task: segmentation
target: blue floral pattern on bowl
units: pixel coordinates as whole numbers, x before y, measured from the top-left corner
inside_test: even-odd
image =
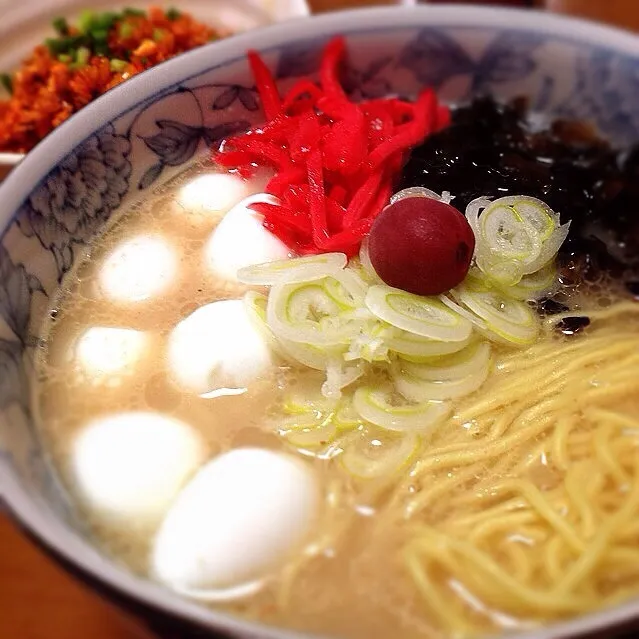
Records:
[[[28,495],[49,506],[50,514],[81,531],[40,449],[29,401],[33,379],[33,357],[39,345],[39,329],[64,276],[111,217],[219,141],[262,119],[258,95],[244,59],[236,58],[208,68],[198,57],[198,73],[154,95],[142,94],[137,106],[119,116],[114,105],[112,121],[94,132],[65,157],[58,157],[56,166],[36,184],[26,199],[14,209],[12,221],[3,229],[0,245],[0,470],[20,483]],[[422,9],[410,15],[400,11],[381,11],[372,26],[360,27],[347,20],[342,32],[347,32],[352,51],[344,75],[345,87],[358,100],[389,94],[411,95],[424,85],[435,86],[448,101],[463,101],[474,95],[491,93],[505,99],[526,94],[534,107],[546,114],[591,119],[613,143],[622,144],[639,140],[639,44],[631,54],[616,48],[611,36],[605,46],[595,38],[579,40],[567,33],[557,35],[543,28],[475,25],[473,18],[437,21],[443,13]],[[280,45],[280,38],[265,39],[266,58],[283,90],[301,76],[317,74],[321,49],[330,28],[302,39],[291,32]]]

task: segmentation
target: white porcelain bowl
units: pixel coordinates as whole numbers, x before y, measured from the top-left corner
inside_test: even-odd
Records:
[[[291,21],[230,38],[176,58],[111,91],[67,121],[30,153],[0,189],[0,491],[17,520],[47,547],[92,580],[170,619],[185,619],[198,628],[228,632],[241,637],[280,638],[301,636],[251,623],[196,605],[133,575],[97,551],[87,539],[46,460],[31,419],[30,393],[32,362],[44,313],[60,282],[77,255],[115,211],[147,193],[148,189],[173,173],[209,143],[262,118],[244,56],[248,47],[262,51],[283,86],[301,75],[315,73],[320,47],[332,34],[346,34],[351,54],[348,90],[357,97],[370,97],[392,92],[413,94],[423,84],[434,85],[443,97],[453,101],[488,92],[502,98],[529,94],[534,109],[550,114],[590,119],[616,144],[639,140],[639,38],[628,33],[581,21],[530,12],[466,7],[427,6],[360,10]],[[524,635],[537,638],[564,637],[604,628],[639,616],[638,598],[619,607]]]

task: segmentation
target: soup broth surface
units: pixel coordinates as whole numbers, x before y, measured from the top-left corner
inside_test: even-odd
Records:
[[[564,297],[579,313],[595,318],[583,334],[571,337],[548,329],[527,352],[495,346],[493,372],[479,392],[456,402],[454,417],[424,436],[409,466],[379,480],[361,480],[343,470],[339,448],[292,446],[276,427],[283,396],[317,374],[279,361],[245,389],[215,389],[199,395],[182,391],[173,380],[167,362],[168,337],[176,325],[199,307],[218,300],[241,298],[248,287],[212,274],[204,258],[207,241],[231,204],[217,211],[183,203],[184,187],[203,174],[215,174],[215,167],[198,163],[113,221],[67,278],[44,332],[45,344],[38,363],[36,404],[42,436],[70,495],[78,496],[78,487],[70,470],[73,442],[89,421],[127,411],[151,411],[182,420],[203,437],[207,459],[234,448],[253,446],[295,454],[314,469],[321,488],[323,507],[308,544],[275,572],[260,592],[225,607],[246,617],[300,630],[356,639],[432,639],[526,628],[612,604],[639,590],[639,554],[636,493],[638,484],[639,388],[627,372],[639,364],[639,317],[606,280],[564,290]],[[107,521],[78,498],[78,509],[93,538],[106,552],[140,575],[148,574],[150,548],[159,522],[131,522],[126,527]],[[119,347],[102,340],[96,329],[124,329]],[[261,192],[264,182],[260,178],[249,184],[250,192]],[[127,244],[130,249],[113,263],[113,256]]]

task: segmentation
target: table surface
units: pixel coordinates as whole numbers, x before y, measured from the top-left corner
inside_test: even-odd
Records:
[[[136,622],[85,588],[55,565],[18,532],[7,518],[0,514],[0,637],[15,639],[78,639],[88,637],[92,639],[152,639],[151,635]],[[536,3],[555,11],[576,14],[613,23],[639,30],[639,0],[547,0]],[[369,4],[388,4],[383,0],[311,0],[310,4],[318,11]]]

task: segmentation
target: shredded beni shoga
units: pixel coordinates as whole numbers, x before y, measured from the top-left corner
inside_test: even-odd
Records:
[[[338,251],[351,255],[355,254],[377,215],[388,202],[403,166],[407,151],[450,122],[450,113],[447,107],[439,103],[434,92],[427,88],[412,102],[392,97],[353,102],[348,96],[340,79],[340,68],[345,61],[346,51],[344,38],[338,37],[329,42],[323,53],[318,82],[305,78],[298,80],[282,98],[279,93],[274,78],[262,58],[255,52],[249,52],[248,56],[267,121],[243,134],[227,139],[213,154],[215,162],[249,177],[260,167],[272,169],[275,173],[266,186],[266,192],[276,197],[279,203],[256,203],[251,206],[263,216],[265,226],[298,255]]]

